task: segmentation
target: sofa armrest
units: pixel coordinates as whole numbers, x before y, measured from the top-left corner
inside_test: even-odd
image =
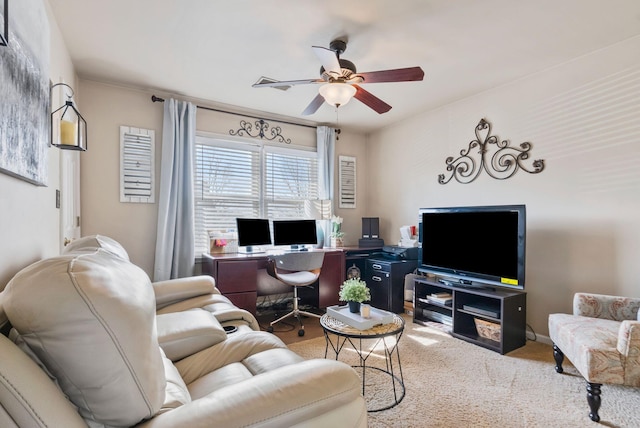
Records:
[[[153,428],[170,428],[178,426],[222,426],[227,427],[238,426],[320,426],[367,427],[366,405],[361,394],[362,383],[354,370],[346,364],[333,360],[315,359],[289,365],[263,373],[252,378],[220,389],[194,401],[162,414],[142,423],[138,427]],[[309,423],[322,418],[322,423]]]
[[[158,341],[166,355],[171,361],[176,361],[198,352],[204,349],[226,340],[227,334],[219,322],[210,312],[200,309],[193,309],[187,311],[157,315],[157,323]]]
[[[634,359],[640,363],[640,321],[625,320],[621,322],[618,334],[617,350],[623,355]]]
[[[638,316],[638,310],[640,307],[640,298],[635,298],[607,295],[588,293],[575,293],[573,303],[573,314],[575,315],[619,321],[628,320],[636,320]]]
[[[152,283],[156,299],[156,305],[158,309],[180,301],[199,296],[209,294],[221,294],[219,290],[215,287],[215,281],[210,275],[200,275],[198,276],[188,277],[156,282]]]
[[[0,334],[0,396],[0,412],[11,418],[12,422],[9,426],[25,426],[35,427],[52,426],[74,428],[87,427],[87,424],[64,394],[45,372],[25,353],[6,337]]]
[[[624,357],[624,385],[640,385],[640,321],[634,321],[626,320],[621,322],[618,337],[617,349]]]

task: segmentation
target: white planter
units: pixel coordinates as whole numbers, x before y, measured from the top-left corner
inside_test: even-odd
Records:
[[[330,241],[330,245],[332,248],[336,248],[343,247],[343,238],[339,238],[331,237]]]

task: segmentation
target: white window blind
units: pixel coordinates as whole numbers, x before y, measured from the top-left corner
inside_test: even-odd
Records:
[[[267,149],[265,155],[265,189],[264,196],[266,216],[271,219],[299,219],[305,217],[304,201],[318,198],[318,169],[317,156],[315,152],[311,153],[302,151],[274,151]]]
[[[197,252],[205,252],[208,248],[208,231],[223,230],[236,228],[235,217],[260,217],[260,155],[257,147],[241,146],[235,148],[223,143],[206,142],[197,139],[196,148],[196,163],[194,184],[195,214],[195,243]]]
[[[260,145],[225,141],[220,139],[198,136],[196,140],[194,189],[195,205],[195,231],[196,253],[207,252],[209,231],[222,231],[236,228],[235,217],[283,219],[304,217],[304,199],[317,199],[318,192],[317,161],[316,152],[293,149],[283,149]]]
[[[356,158],[349,156],[339,156],[339,208],[356,208]]]
[[[155,185],[155,169],[154,165],[155,151],[155,134],[154,130],[144,129],[126,126],[120,126],[120,159],[121,163],[120,178],[120,202],[143,203],[154,203]]]

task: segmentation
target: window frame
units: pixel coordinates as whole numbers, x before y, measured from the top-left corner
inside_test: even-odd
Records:
[[[246,138],[232,137],[224,135],[197,132],[193,159],[194,215],[198,215],[197,204],[204,200],[202,190],[197,188],[198,184],[199,158],[198,147],[202,145],[237,150],[244,150],[258,153],[258,176],[259,180],[258,191],[258,218],[280,219],[292,219],[295,217],[279,217],[269,218],[267,211],[267,154],[284,155],[292,155],[298,157],[311,159],[315,169],[313,173],[315,177],[315,194],[313,200],[319,197],[319,174],[318,167],[319,163],[317,147],[290,145],[286,147],[267,142]],[[205,249],[200,242],[203,238],[198,232],[198,221],[194,219],[195,248],[196,254],[209,251],[208,244],[208,239],[204,238],[206,245]],[[204,234],[209,229],[206,224],[203,224]],[[302,218],[296,215],[296,219]]]

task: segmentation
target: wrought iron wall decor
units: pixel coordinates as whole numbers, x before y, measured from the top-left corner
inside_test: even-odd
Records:
[[[499,141],[497,137],[491,134],[491,124],[483,118],[475,128],[476,139],[471,141],[466,149],[460,150],[460,156],[456,158],[450,157],[446,158],[447,170],[452,173],[447,179],[444,174],[440,174],[437,181],[441,184],[446,184],[453,178],[464,185],[473,182],[484,169],[493,179],[503,180],[511,177],[520,169],[532,174],[541,172],[545,168],[544,159],[533,160],[532,169],[527,168],[522,162],[528,159],[532,145],[528,142],[521,143],[519,148],[509,146],[508,140]],[[480,159],[476,161],[470,152],[477,147]],[[490,155],[491,144],[497,148]]]
[[[263,119],[259,119],[254,122],[256,130],[255,134],[253,133],[253,125],[245,120],[240,120],[240,128],[234,131],[233,129],[229,130],[230,135],[244,136],[245,134],[250,137],[257,138],[266,139],[270,141],[276,140],[286,144],[291,144],[291,139],[286,138],[281,134],[282,130],[279,126],[273,127],[269,130],[270,124]],[[268,131],[271,136],[270,137],[266,134]]]

